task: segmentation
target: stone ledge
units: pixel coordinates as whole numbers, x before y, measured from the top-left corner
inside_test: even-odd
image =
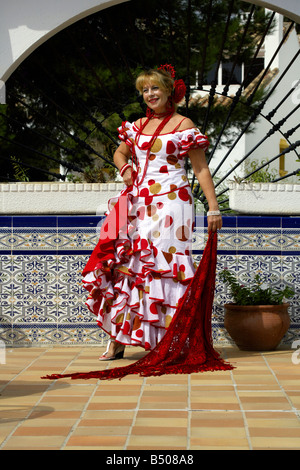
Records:
[[[229,190],[229,205],[232,210],[245,214],[270,215],[300,215],[300,184],[266,183],[241,183],[231,182],[228,184]]]
[[[44,214],[102,214],[106,212],[109,199],[117,195],[120,190],[124,187],[124,183],[66,183],[32,182],[26,183],[21,182],[19,183],[0,183],[0,214],[4,215],[23,214],[29,214],[33,215]]]

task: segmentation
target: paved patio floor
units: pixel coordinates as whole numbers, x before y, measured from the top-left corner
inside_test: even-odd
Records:
[[[237,368],[232,371],[203,373],[187,375],[173,375],[143,379],[138,376],[129,376],[120,381],[76,380],[63,379],[55,381],[41,380],[41,376],[46,374],[98,370],[103,368],[129,364],[146,354],[140,349],[128,348],[126,358],[120,361],[100,363],[97,359],[104,348],[70,347],[6,349],[6,364],[0,364],[0,450],[7,450],[152,450],[216,450],[300,449],[300,364],[292,360],[293,350],[280,349],[273,352],[245,352],[229,346],[218,350]]]

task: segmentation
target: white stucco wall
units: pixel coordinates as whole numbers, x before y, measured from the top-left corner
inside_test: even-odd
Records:
[[[276,11],[289,18],[300,24],[300,4],[299,0],[274,0],[270,1],[252,0],[244,0],[244,1],[262,6],[269,9]]]
[[[296,107],[300,101],[300,86],[285,100],[286,96],[300,78],[299,71],[299,60],[296,60],[285,75],[282,81],[268,100],[262,112],[266,116],[284,100],[284,101],[272,119],[272,124],[277,124],[284,116],[288,116]],[[295,29],[293,29],[271,66],[271,70],[276,67],[280,70],[269,86],[267,90],[271,90],[285,71],[290,62],[299,50],[299,41]],[[281,139],[285,140],[281,133],[277,131],[266,140],[251,156],[251,160],[264,161],[268,161],[280,154],[280,143]],[[266,38],[265,49],[266,53],[265,58],[265,67],[268,66],[279,44],[283,37],[283,17],[276,14],[277,26],[273,33]],[[272,127],[270,123],[265,119],[261,117],[257,122],[255,128],[255,133],[246,135],[245,146],[245,154],[249,152],[259,142],[265,137]],[[296,152],[292,151],[285,155],[285,170],[290,173],[298,169],[299,165]],[[299,122],[299,110],[292,114],[281,128],[281,132],[285,133],[297,126]],[[279,159],[277,159],[270,163],[269,170],[275,170],[279,177]],[[290,138],[290,143],[292,144],[300,140],[300,128]],[[290,177],[289,182],[295,182],[299,181],[298,176]]]
[[[4,82],[8,79],[11,74],[25,58],[29,56],[32,51],[55,34],[71,24],[89,15],[106,8],[126,1],[128,0],[20,0],[0,0],[0,79]]]

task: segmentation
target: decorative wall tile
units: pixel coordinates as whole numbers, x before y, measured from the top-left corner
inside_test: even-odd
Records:
[[[89,312],[85,304],[87,293],[83,287],[81,273],[99,237],[99,228],[103,220],[95,216],[0,216],[0,339],[12,346],[27,345],[70,345],[74,344],[104,345],[107,341],[107,335],[97,327],[94,315]],[[284,340],[289,344],[300,337],[300,260],[299,256],[300,232],[300,218],[225,216],[223,228],[218,237],[218,254],[216,288],[212,321],[212,330],[214,342],[222,344],[231,341],[224,329],[223,320],[224,312],[223,305],[231,300],[228,290],[219,279],[219,272],[225,267],[236,273],[238,279],[245,284],[255,272],[261,272],[266,278],[266,282],[280,288],[286,284],[294,286],[297,293],[291,302],[290,313],[292,324]],[[207,220],[198,216],[193,239],[193,255],[195,262],[199,263],[207,238]]]

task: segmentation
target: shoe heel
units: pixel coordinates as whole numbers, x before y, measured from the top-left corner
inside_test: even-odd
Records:
[[[123,350],[119,352],[115,355],[115,359],[122,359],[124,356],[124,350]]]

